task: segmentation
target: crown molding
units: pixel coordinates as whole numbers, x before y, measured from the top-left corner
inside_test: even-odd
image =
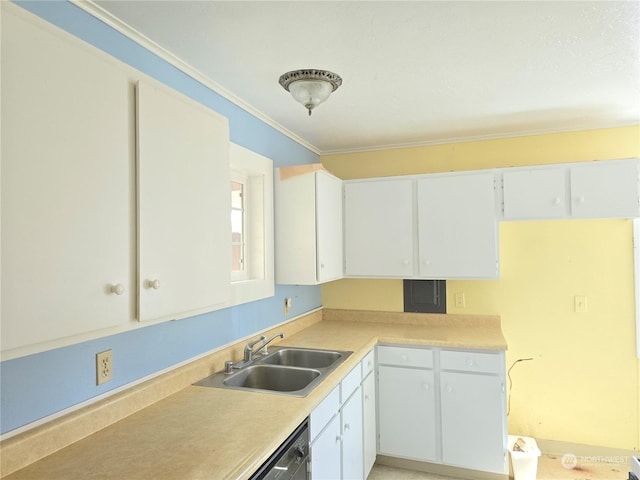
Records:
[[[634,122],[630,123],[626,122],[615,122],[598,125],[585,125],[577,127],[562,129],[544,129],[514,132],[512,133],[492,134],[473,136],[450,137],[431,141],[423,141],[381,145],[366,147],[360,147],[320,151],[321,156],[361,153],[389,150],[395,150],[459,143],[466,143],[482,141],[495,140],[543,135],[568,133],[595,130],[610,128],[633,127],[638,127],[640,124]]]
[[[146,36],[90,0],[69,0],[72,4],[93,16],[141,46],[164,60],[187,75],[273,128],[314,153],[320,155],[321,151],[316,147],[272,119],[204,74],[175,55]]]

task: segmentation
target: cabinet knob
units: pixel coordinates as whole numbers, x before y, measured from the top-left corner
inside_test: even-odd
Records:
[[[344,430],[350,430],[350,425],[349,423],[345,423],[344,426]]]
[[[553,205],[555,206],[559,206],[561,202],[561,201],[560,197],[555,197],[553,200]]]
[[[447,385],[446,388],[447,393],[451,393],[453,392],[453,388],[449,385]]]
[[[122,284],[118,283],[110,286],[110,293],[112,293],[118,295],[122,295],[124,292],[124,287]]]
[[[324,269],[325,268],[325,264],[323,263],[321,263],[320,266],[321,269]]]
[[[580,204],[581,204],[585,202],[585,198],[584,196],[580,196],[576,198],[576,202]]]
[[[369,394],[365,394],[365,401],[368,401],[370,398]]]
[[[473,359],[471,358],[467,358],[467,362],[466,360],[467,366],[472,367],[476,364],[475,363]]]
[[[153,280],[147,280],[146,282],[146,286],[147,288],[151,288],[155,290],[158,290],[160,287],[160,281],[157,279]]]
[[[336,438],[336,443],[338,443],[342,441],[342,435],[337,435]]]
[[[423,389],[426,391],[430,390],[430,385],[428,383],[424,383],[423,385]]]
[[[403,258],[402,263],[404,266],[408,266],[409,265],[409,261],[408,259],[404,259]]]

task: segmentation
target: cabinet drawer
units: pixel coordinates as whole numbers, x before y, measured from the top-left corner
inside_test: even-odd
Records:
[[[431,349],[403,347],[378,346],[378,363],[380,364],[426,368],[433,368],[433,353]]]
[[[361,372],[361,364],[358,364],[350,373],[345,376],[340,385],[341,391],[341,396],[340,398],[341,404],[345,402],[358,387],[360,384],[362,379]]]
[[[461,352],[463,351],[442,351],[440,360],[442,370],[453,370],[501,374],[504,369],[504,361],[503,356],[499,353]]]
[[[340,389],[337,385],[312,412],[310,418],[310,442],[312,442],[315,438],[324,428],[336,414],[339,410],[340,406]]]
[[[374,369],[375,364],[374,359],[374,352],[372,349],[364,358],[361,363],[362,367],[362,379],[366,378],[368,374],[372,372]]]

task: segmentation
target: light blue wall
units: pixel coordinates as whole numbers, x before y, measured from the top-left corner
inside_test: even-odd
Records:
[[[139,329],[0,363],[0,430],[3,434],[44,417],[233,341],[318,307],[321,303],[319,287],[277,286],[274,297],[228,309]],[[318,156],[209,89],[105,24],[66,1],[15,2],[39,16],[220,113],[229,119],[231,140],[272,159],[276,166],[319,162]],[[99,387],[95,385],[95,354],[106,349],[113,349],[114,380]],[[285,318],[282,305],[286,296],[294,299],[290,314]]]

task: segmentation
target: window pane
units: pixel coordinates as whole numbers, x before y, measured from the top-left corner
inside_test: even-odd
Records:
[[[232,210],[231,213],[232,240],[235,243],[242,242],[243,224],[243,212],[240,210]],[[238,235],[238,238],[235,236]]]
[[[243,209],[243,185],[242,183],[231,181],[232,201],[232,205],[231,205],[233,209]]]

